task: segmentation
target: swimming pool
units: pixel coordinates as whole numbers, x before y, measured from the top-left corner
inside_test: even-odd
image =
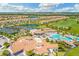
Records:
[[[62,40],[67,40],[68,42],[72,41],[72,38],[68,37],[66,37]]]
[[[56,39],[61,39],[63,37],[59,34],[53,34],[49,37],[51,38]]]
[[[77,37],[77,41],[79,41],[79,37]]]
[[[53,41],[53,39],[56,40],[67,40],[69,42],[73,40],[73,39],[77,39],[75,40],[79,41],[79,37],[74,36],[70,37],[66,37],[60,34],[54,34],[50,35],[50,37]]]

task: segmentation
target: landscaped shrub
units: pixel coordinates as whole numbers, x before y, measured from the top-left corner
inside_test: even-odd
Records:
[[[7,48],[11,45],[7,42],[6,42],[2,45],[6,48]]]
[[[9,56],[10,54],[11,53],[7,50],[4,50],[2,54],[2,56]]]

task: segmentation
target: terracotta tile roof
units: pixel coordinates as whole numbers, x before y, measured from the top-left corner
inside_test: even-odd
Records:
[[[42,42],[38,43],[34,40],[29,40],[31,39],[27,40],[25,39],[27,38],[21,38],[19,39],[11,45],[11,51],[12,49],[13,53],[17,53],[15,52],[19,51],[23,49],[24,51],[28,51],[33,50],[37,53],[42,54],[43,53],[47,53],[49,48],[58,48],[58,44],[53,44],[47,43],[44,39]]]
[[[58,44],[53,44],[47,43],[44,39],[42,43],[39,44],[41,44],[40,47],[39,47],[35,49],[39,54],[46,53],[48,52],[48,49],[53,48],[57,48],[58,46]]]
[[[35,49],[35,52],[39,54],[48,53],[48,51],[46,47],[45,46],[43,47],[39,47]]]

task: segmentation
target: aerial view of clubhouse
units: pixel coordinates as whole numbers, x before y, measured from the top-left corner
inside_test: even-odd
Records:
[[[58,12],[56,11],[56,12],[50,12],[48,11],[48,12],[46,12],[47,10],[46,8],[51,9],[52,7],[49,6],[52,6],[53,4],[39,4],[38,3],[36,4],[34,3],[32,4],[32,3],[29,3],[29,4],[26,3],[26,4],[25,3],[24,4],[21,4],[21,3],[17,4],[14,3],[14,4],[0,4],[0,6],[1,8],[0,9],[1,12],[0,12],[0,56],[79,56],[79,13],[78,12],[60,12],[59,11]],[[73,4],[70,3],[59,4],[59,6],[58,6],[58,4],[54,4],[57,5],[57,6],[55,6],[56,8],[57,6],[59,7],[60,5],[64,7],[66,4],[69,5],[70,7],[75,7],[76,8],[76,5],[79,5],[79,4],[75,4],[73,3]],[[29,6],[30,7],[30,9],[27,9],[25,6]],[[42,9],[42,10],[39,10],[37,11],[37,9],[34,8]],[[32,12],[25,12],[26,11],[28,10]],[[35,11],[33,9],[31,10],[32,7],[35,9]],[[35,8],[32,5],[34,5],[35,6]],[[6,8],[6,10],[2,10]],[[20,6],[17,6],[17,5],[20,5]],[[8,7],[6,8],[6,6]],[[31,5],[32,7],[30,7]],[[65,8],[67,8],[67,6]],[[8,11],[10,11],[9,13]],[[36,13],[35,11],[37,11]],[[24,11],[24,12],[21,12]],[[21,5],[23,5],[21,6]],[[22,7],[22,6],[24,6]],[[39,6],[37,7],[37,6]],[[6,11],[6,10],[8,10]],[[72,6],[71,5],[72,5]],[[54,6],[53,7],[54,7]],[[25,7],[25,8],[24,7]],[[13,9],[12,8],[13,8]],[[43,9],[42,8],[43,8]],[[71,10],[71,9],[70,9]],[[76,9],[75,9],[76,10]],[[15,10],[15,11],[14,10]],[[74,11],[74,10],[73,10]],[[5,11],[5,12],[4,12]],[[45,12],[44,12],[45,11]]]

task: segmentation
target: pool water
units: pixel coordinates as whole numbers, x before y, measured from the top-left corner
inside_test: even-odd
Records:
[[[68,37],[66,37],[63,39],[68,41],[68,42],[72,41],[72,38]]]
[[[79,37],[77,37],[77,41],[79,41]]]
[[[56,39],[61,39],[62,36],[59,34],[53,34],[52,33],[51,38]]]
[[[53,34],[49,37],[53,39],[51,40],[55,39],[54,40],[56,39],[57,40],[67,40],[69,42],[73,40],[73,38],[71,37],[66,37],[59,34]],[[79,41],[79,37],[77,37],[77,41]]]

